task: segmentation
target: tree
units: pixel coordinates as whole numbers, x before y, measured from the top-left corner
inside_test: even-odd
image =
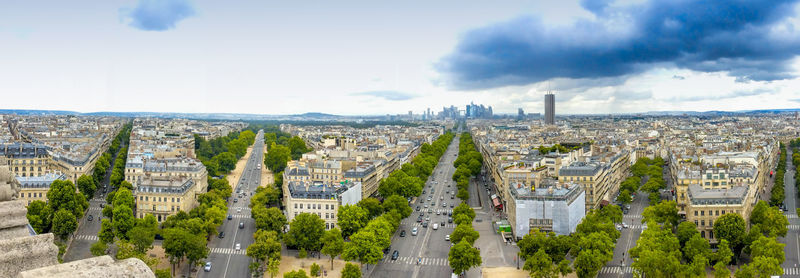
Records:
[[[116,207],[123,205],[125,205],[129,208],[134,208],[135,206],[135,200],[130,190],[126,188],[119,188],[114,195],[115,195],[113,202],[113,206]]]
[[[273,172],[277,173],[283,171],[291,157],[291,152],[289,148],[285,146],[280,145],[273,143],[270,147],[268,153],[266,154],[264,164],[268,168]]]
[[[76,192],[76,189],[72,181],[66,180],[55,180],[51,185],[47,195],[48,202],[47,203],[53,213],[63,209],[69,211],[75,218],[79,218],[83,216],[83,212],[88,206],[85,196]]]
[[[459,215],[464,215],[468,216],[470,220],[470,224],[475,217],[475,215],[476,215],[473,209],[470,207],[464,202],[463,202],[454,208],[453,213],[454,219]]]
[[[725,239],[721,239],[720,242],[717,247],[717,252],[715,252],[713,256],[715,261],[718,263],[722,263],[722,264],[726,265],[730,263],[733,256],[733,252],[731,250],[729,246],[729,242]]]
[[[303,269],[299,269],[297,270],[288,272],[283,275],[284,278],[308,278],[307,274],[306,273]]]
[[[642,215],[643,219],[642,221],[647,223],[651,222],[658,223],[669,223],[671,227],[675,227],[680,219],[676,202],[674,201],[663,201],[657,205],[646,207]]]
[[[93,256],[100,256],[105,255],[105,253],[107,249],[107,244],[101,241],[98,241],[91,245],[90,250],[90,251]]]
[[[367,210],[369,219],[375,218],[384,212],[384,207],[383,207],[378,199],[370,197],[370,198],[363,199],[357,203],[358,206],[363,208]]]
[[[718,239],[722,239],[727,240],[729,244],[734,248],[731,249],[735,250],[734,254],[737,254],[741,247],[746,231],[746,224],[741,215],[734,213],[728,213],[720,217],[714,222],[713,229],[714,233]]]
[[[148,250],[153,248],[152,244],[154,243],[155,230],[148,227],[142,226],[137,226],[127,231],[127,237],[138,253],[144,253]]]
[[[347,262],[341,273],[341,278],[361,278],[362,274],[360,268],[354,264]]]
[[[274,207],[270,208],[266,208],[262,206],[255,206],[251,211],[252,216],[255,220],[256,229],[263,230],[273,231],[279,234],[282,234],[284,230],[283,230],[287,222],[285,215],[279,209]]]
[[[394,210],[401,214],[401,218],[405,218],[409,216],[412,212],[412,210],[408,203],[406,199],[402,197],[397,195],[393,195],[386,198],[383,203],[383,211],[388,212]]]
[[[462,223],[457,225],[450,237],[451,241],[456,242],[461,242],[462,239],[466,240],[471,246],[475,242],[479,236],[479,232],[475,231],[471,224],[467,223]]]
[[[677,238],[668,227],[668,225],[663,226],[650,222],[637,242],[637,246],[630,250],[630,255],[634,260],[632,267],[645,276],[650,277],[670,277],[682,272],[680,244]]]
[[[156,278],[172,278],[172,276],[169,269],[157,269],[156,268],[155,273]]]
[[[118,206],[114,206],[113,211],[113,224],[115,232],[116,237],[123,239],[128,239],[127,232],[134,227],[134,220],[133,213],[130,207],[126,205],[120,205]]]
[[[785,244],[778,242],[776,238],[761,236],[758,240],[754,241],[751,245],[751,257],[757,257],[761,256],[774,258],[778,260],[779,264],[783,263],[785,259],[785,255],[784,250]]]
[[[618,198],[617,197],[617,201],[623,204],[629,204],[633,202],[632,197],[630,191],[627,189],[623,189],[625,190],[622,190]]]
[[[169,259],[174,271],[174,267],[185,258],[190,259],[190,265],[192,265],[201,259],[206,257],[208,251],[206,245],[205,237],[202,235],[196,235],[182,228],[171,228],[169,229],[163,230],[164,240],[162,246]]]
[[[319,277],[320,275],[321,270],[320,266],[315,263],[313,263],[310,268],[310,275],[313,277]]]
[[[271,258],[267,267],[267,271],[270,275],[271,278],[276,276],[279,272],[280,260],[280,258]]]
[[[694,234],[694,236],[688,241],[686,243],[683,249],[684,258],[687,262],[693,260],[697,256],[701,256],[707,259],[711,253],[710,250],[710,246],[709,242],[698,234]]]
[[[341,231],[337,228],[333,228],[333,229],[326,231],[324,236],[322,238],[323,246],[320,253],[330,256],[331,270],[333,270],[333,258],[343,253],[345,243],[342,237]]]
[[[601,269],[610,258],[609,258],[599,250],[588,249],[580,251],[574,262],[575,271],[578,277],[583,278],[595,277],[600,269]]]
[[[287,245],[300,249],[304,249],[308,251],[318,251],[321,247],[321,242],[318,240],[323,236],[325,229],[325,222],[318,215],[309,213],[301,213],[292,220],[289,231],[286,235],[285,241]]]
[[[679,224],[677,228],[676,235],[678,238],[682,246],[690,239],[696,234],[700,234],[699,233],[696,228],[695,224],[692,224],[694,223],[688,221],[684,221]]]
[[[530,272],[530,277],[539,278],[558,278],[558,270],[553,263],[551,259],[543,249],[539,249],[534,255],[525,260],[525,265],[524,263],[523,269]]]
[[[62,240],[66,240],[69,235],[74,232],[77,228],[77,221],[74,215],[68,210],[62,208],[56,212],[53,216],[53,221],[52,230],[53,234],[57,235]]]
[[[337,215],[337,222],[342,231],[343,236],[347,237],[353,234],[366,225],[368,221],[368,212],[364,209],[358,206],[352,205],[344,205],[339,208]]]
[[[274,231],[257,230],[254,235],[255,242],[246,248],[247,256],[248,256],[254,259],[258,266],[256,269],[256,273],[262,273],[267,269],[270,262],[274,259],[280,260],[281,245],[276,232]]]
[[[463,240],[451,247],[448,256],[449,265],[453,269],[454,273],[461,273],[466,271],[473,267],[480,266],[482,262],[480,251],[470,245],[466,240]]]
[[[779,275],[783,273],[783,269],[781,268],[780,263],[777,258],[769,257],[759,256],[753,258],[752,262],[741,267],[735,274],[735,278],[742,278],[769,277],[775,275]]]
[[[302,155],[304,153],[309,151],[309,150],[306,146],[305,142],[299,137],[297,136],[293,136],[295,137],[290,138],[288,142],[288,146],[290,150],[292,159],[299,159]]]
[[[77,184],[79,189],[84,195],[87,199],[90,199],[94,194],[96,190],[96,186],[93,178],[89,176],[85,175],[81,175],[77,181]]]
[[[764,201],[759,201],[752,211],[750,219],[751,224],[760,226],[760,228],[764,235],[785,237],[788,230],[789,223],[787,217],[776,207],[771,207]]]
[[[51,221],[51,209],[48,204],[42,201],[38,200],[34,200],[28,205],[27,210],[26,217],[31,225],[34,229],[39,234],[48,232],[50,229]]]
[[[731,273],[726,264],[721,262],[718,262],[718,263],[714,265],[714,277],[717,278],[729,278]]]
[[[602,208],[599,213],[599,216],[604,218],[610,220],[611,222],[618,223],[622,221],[623,214],[622,211],[620,207],[616,205],[607,205]]]
[[[113,242],[115,237],[114,230],[112,222],[108,219],[102,219],[101,222],[101,228],[99,232],[98,233],[99,241],[108,244]]]
[[[345,242],[342,258],[348,261],[358,261],[362,264],[376,264],[383,256],[382,250],[383,248],[378,235],[366,229],[364,229],[350,236],[350,242]]]

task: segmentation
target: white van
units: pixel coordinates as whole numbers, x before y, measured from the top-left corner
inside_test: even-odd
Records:
[[[438,223],[434,223],[432,227],[434,229],[432,230],[437,230],[439,226],[439,225]]]

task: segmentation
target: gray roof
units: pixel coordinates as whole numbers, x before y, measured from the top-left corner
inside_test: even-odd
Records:
[[[699,205],[730,204],[742,204],[746,198],[749,188],[746,186],[736,186],[726,189],[705,189],[699,185],[695,184],[691,184],[688,188],[688,192],[689,198],[692,204]]]
[[[599,163],[595,162],[574,162],[569,165],[561,167],[559,171],[559,176],[593,176],[600,171],[602,167]]]

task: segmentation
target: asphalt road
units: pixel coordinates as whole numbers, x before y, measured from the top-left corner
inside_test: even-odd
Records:
[[[365,272],[365,277],[449,277],[452,272],[447,259],[450,247],[450,242],[444,238],[452,232],[456,224],[448,222],[447,212],[453,211],[449,204],[457,205],[462,201],[458,198],[450,199],[452,192],[457,190],[455,183],[451,178],[456,169],[452,165],[458,153],[458,144],[460,136],[456,136],[451,143],[426,183],[425,192],[410,205],[414,211],[408,218],[402,220],[397,232],[393,237],[389,253],[374,268]],[[420,223],[416,222],[420,212],[424,212],[424,217],[430,217],[429,228],[423,228]],[[444,227],[439,227],[437,231],[432,229],[433,223],[440,223],[445,222]],[[399,253],[399,259],[391,260],[392,254],[396,249]],[[411,232],[416,226],[419,235],[413,236]],[[407,232],[405,237],[399,237],[401,231]],[[446,203],[446,207],[442,207],[442,202]],[[437,215],[436,210],[444,214]],[[426,200],[431,195],[431,201]],[[430,193],[433,187],[434,192]],[[428,208],[424,208],[427,203]],[[415,209],[419,206],[420,210]]]
[[[234,191],[228,203],[228,214],[232,216],[232,220],[228,220],[218,229],[224,234],[224,238],[215,237],[209,243],[210,252],[207,260],[213,264],[210,272],[200,271],[197,277],[250,277],[249,264],[251,259],[246,256],[246,248],[254,242],[253,235],[256,230],[253,220],[250,216],[249,204],[251,195],[260,184],[261,176],[261,170],[257,168],[259,164],[263,164],[264,156],[263,151],[263,130],[259,130],[254,143],[251,155],[237,184],[233,185]],[[243,197],[239,198],[238,190],[242,191]],[[235,249],[235,244],[240,244],[240,250]],[[239,228],[239,223],[243,223],[243,228]]]
[[[102,211],[102,207],[106,202],[105,198],[107,193],[103,193],[103,187],[110,185],[110,176],[112,171],[108,171],[102,185],[97,185],[97,189],[93,197],[89,202],[89,207],[83,217],[79,221],[80,225],[78,229],[74,234],[73,240],[63,257],[64,262],[68,262],[93,257],[90,251],[91,245],[98,241],[98,234],[101,227]],[[119,154],[119,150],[112,159],[109,169],[113,169],[116,158]],[[125,148],[125,142],[121,142],[120,149]],[[91,215],[93,219],[89,222],[88,217]],[[113,188],[108,188],[107,192],[113,191]]]
[[[784,177],[785,189],[785,198],[784,203],[787,209],[786,215],[789,221],[789,228],[786,237],[778,239],[780,242],[786,244],[784,248],[785,256],[785,260],[782,266],[785,272],[784,277],[800,277],[800,240],[797,238],[800,237],[800,232],[798,228],[800,224],[796,211],[797,205],[797,195],[794,176],[795,172],[795,167],[791,161],[792,153],[790,149],[787,153],[787,161],[786,172]]]
[[[630,257],[629,250],[635,246],[643,230],[642,217],[643,209],[649,205],[648,193],[638,191],[635,199],[631,205],[631,208],[628,213],[623,215],[623,222],[627,224],[628,228],[621,229],[621,235],[617,242],[614,250],[613,259],[609,262],[599,272],[598,277],[634,277],[630,267],[633,261]]]

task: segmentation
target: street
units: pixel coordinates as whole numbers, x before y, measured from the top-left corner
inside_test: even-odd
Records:
[[[462,201],[454,196],[453,191],[457,191],[455,183],[451,178],[455,170],[453,163],[458,153],[459,136],[457,135],[452,141],[428,180],[424,189],[424,193],[411,204],[413,211],[410,217],[403,220],[393,238],[389,253],[372,269],[365,271],[365,277],[448,277],[452,271],[447,260],[451,242],[445,240],[446,236],[452,233],[456,223],[448,223],[448,217],[447,213],[452,211],[451,204],[456,205]],[[424,228],[415,220],[421,212],[430,219],[428,228]],[[396,249],[399,253],[399,257],[396,261],[391,259],[391,255]],[[433,223],[446,224],[436,230],[432,229]],[[417,236],[412,235],[412,228],[416,228],[420,231]],[[405,229],[406,237],[400,237],[399,235]],[[446,207],[442,207],[442,203],[446,203]],[[426,200],[431,195],[431,201]],[[434,193],[430,192],[433,187]],[[438,210],[440,215],[435,214]]]
[[[792,153],[791,148],[787,148],[787,155],[786,170],[784,178],[785,190],[785,197],[784,204],[787,210],[784,214],[788,217],[789,227],[786,237],[778,239],[780,242],[786,244],[784,248],[785,256],[785,260],[782,266],[786,277],[800,277],[800,268],[798,268],[800,264],[800,243],[798,239],[800,232],[797,227],[800,223],[796,212],[797,204],[797,195],[794,176],[795,171],[795,167],[792,162]]]
[[[629,250],[634,247],[644,228],[642,222],[642,214],[644,210],[649,204],[648,194],[637,190],[636,198],[631,204],[631,208],[628,213],[623,215],[623,222],[627,224],[628,228],[621,229],[621,235],[616,244],[612,260],[607,263],[598,273],[598,277],[633,277],[632,270],[630,267],[633,262],[630,257]]]
[[[246,248],[254,242],[253,235],[256,230],[254,221],[250,216],[249,204],[251,195],[260,184],[261,176],[261,170],[258,165],[263,163],[264,158],[263,149],[264,142],[263,135],[263,130],[259,130],[250,156],[240,179],[236,184],[232,185],[234,191],[228,202],[228,213],[232,216],[231,220],[226,219],[224,224],[218,229],[224,234],[224,238],[214,237],[209,243],[210,252],[206,261],[213,264],[210,272],[199,271],[198,277],[251,277],[249,268],[250,258],[246,256]],[[235,244],[240,244],[240,250],[235,250]],[[239,223],[243,223],[243,228],[239,228]],[[239,192],[241,191],[241,199]]]

